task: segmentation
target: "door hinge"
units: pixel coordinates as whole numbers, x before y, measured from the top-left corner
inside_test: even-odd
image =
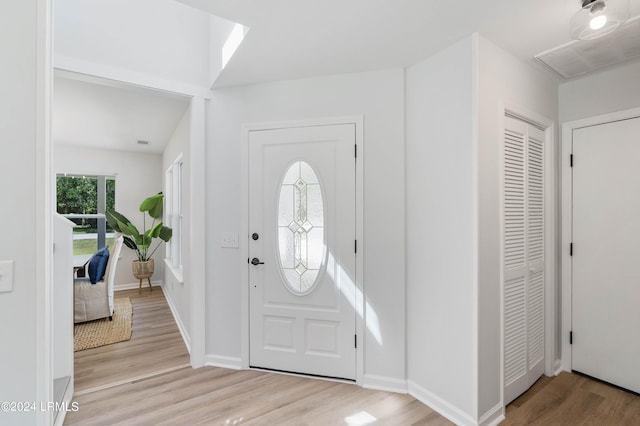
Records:
[[[574,159],[573,154],[570,154],[570,167],[573,167],[574,163]]]
[[[573,243],[570,243],[570,256],[573,256]]]
[[[357,348],[357,335],[354,335],[354,348],[358,349]]]
[[[569,342],[571,346],[573,342],[573,335],[572,331],[570,331],[569,336]]]
[[[357,253],[357,240],[354,240],[354,253],[358,254]]]
[[[354,144],[354,157],[357,158],[357,144]]]

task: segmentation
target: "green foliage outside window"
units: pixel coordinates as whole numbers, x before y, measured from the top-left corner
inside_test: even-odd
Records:
[[[86,176],[58,175],[56,181],[56,211],[63,215],[89,215],[104,214],[106,210],[115,208],[115,178],[107,176]],[[75,235],[74,240],[74,255],[88,255],[93,253],[99,248],[97,244],[101,241],[108,246],[114,238],[107,238],[103,231],[99,231],[101,223],[106,225],[106,233],[112,233],[113,229],[109,226],[104,217],[100,218],[88,216],[86,217],[69,217],[69,219],[76,224],[73,231]],[[104,211],[99,211],[98,204],[99,191],[97,186],[104,183],[105,200],[103,202],[105,207]],[[83,237],[81,234],[90,234]]]
[[[98,178],[91,176],[87,177],[83,176],[58,176],[56,182],[56,195],[57,213],[62,214],[96,214],[105,212],[98,212]],[[74,233],[95,233],[97,230],[97,220],[89,218],[72,218],[71,220],[77,225],[74,229]],[[106,191],[106,210],[113,210],[115,207],[115,179],[107,177],[105,181]],[[112,232],[112,228],[108,227],[106,232]]]

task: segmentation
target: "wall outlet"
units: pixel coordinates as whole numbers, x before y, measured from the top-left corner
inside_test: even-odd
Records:
[[[11,261],[0,261],[0,292],[9,292],[13,291],[13,263],[15,262]]]
[[[226,248],[237,248],[239,247],[238,238],[238,233],[223,233],[221,237],[221,247]]]

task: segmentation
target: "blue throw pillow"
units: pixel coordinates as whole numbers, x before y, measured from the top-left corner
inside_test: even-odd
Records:
[[[89,263],[88,268],[89,278],[91,283],[94,284],[101,280],[104,276],[109,255],[108,247],[104,247],[96,252],[92,257]]]

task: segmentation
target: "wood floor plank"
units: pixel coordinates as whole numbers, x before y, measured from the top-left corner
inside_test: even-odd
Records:
[[[526,394],[507,407],[505,425],[587,425],[610,426],[640,425],[640,397],[630,393],[580,375],[564,372],[556,377],[543,379],[542,385],[538,386],[534,385]]]
[[[252,370],[237,371],[210,367],[205,367],[195,370],[185,366],[189,358],[175,323],[161,291],[138,293],[134,291],[118,292],[117,297],[130,297],[134,308],[133,336],[130,341],[76,353],[76,394],[74,399],[79,405],[79,412],[68,412],[65,425],[133,425],[218,424],[222,425],[243,424],[313,425],[346,424],[346,418],[356,415],[373,416],[378,424],[408,424],[445,425],[452,424],[411,396],[365,389],[353,384]],[[139,380],[128,380],[127,377],[143,377]]]
[[[367,424],[388,425],[452,425],[448,420],[410,396],[366,389],[352,384],[251,370],[237,371],[207,366],[196,370],[188,367],[189,357],[162,292],[158,289],[149,294],[148,289],[138,296],[137,290],[120,293],[116,297],[131,297],[134,308],[133,338],[129,341],[76,353],[76,394],[73,399],[79,404],[79,411],[67,413],[65,425],[237,425],[344,425],[353,415],[376,420]],[[505,425],[640,425],[640,397],[577,374],[563,373],[554,378],[543,377],[527,392],[507,406]]]
[[[114,297],[130,297],[133,308],[133,316],[132,339],[128,341],[82,351],[75,352],[75,391],[80,392],[96,387],[157,371],[189,363],[189,355],[169,308],[163,293],[159,288],[151,292],[145,288],[140,294],[135,290],[117,291]]]
[[[450,423],[410,396],[365,389],[351,384],[254,371],[235,371],[210,367],[206,367],[196,370],[185,368],[136,382],[76,397],[81,411],[68,414],[65,425],[115,425],[119,424],[136,425],[175,425],[178,418],[181,424],[194,424],[301,425],[319,425],[346,424],[347,417],[365,413],[376,418],[376,424],[411,424],[444,425]]]

